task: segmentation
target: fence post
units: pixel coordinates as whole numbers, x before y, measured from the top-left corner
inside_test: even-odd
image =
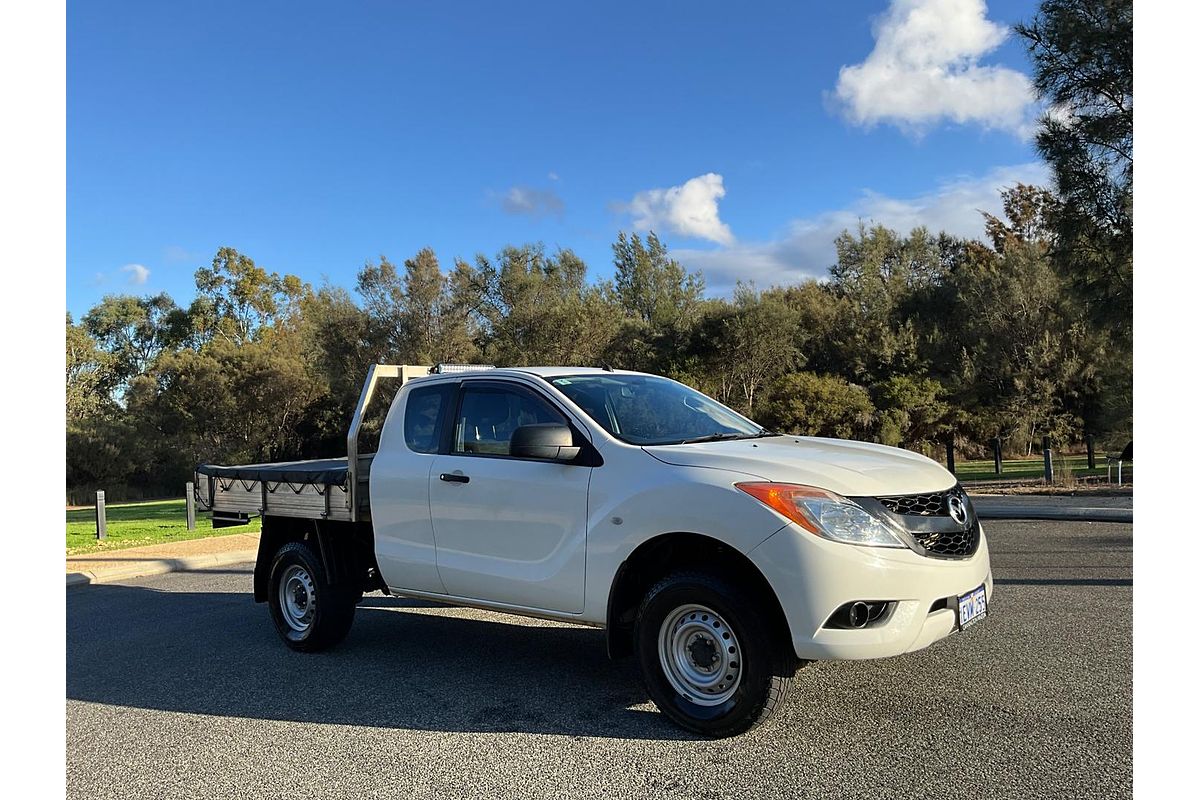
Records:
[[[185,502],[186,508],[187,530],[191,531],[195,530],[196,524],[195,491],[194,483],[190,481],[186,483],[186,498]]]
[[[96,491],[96,503],[95,507],[96,519],[96,539],[101,540],[106,539],[106,523],[105,500],[105,491]]]
[[[1087,458],[1088,470],[1095,470],[1095,450],[1094,446],[1095,442],[1095,437],[1091,435],[1086,436],[1087,452]]]
[[[998,436],[993,441],[994,470],[996,475],[1003,475],[1003,468],[1001,440]]]
[[[947,436],[945,442],[947,466],[948,471],[952,474],[956,473],[955,466],[954,441],[953,433]]]
[[[1049,446],[1048,438],[1044,438],[1044,448],[1043,452],[1044,464],[1044,479],[1047,484],[1053,483],[1053,475],[1052,452]]]

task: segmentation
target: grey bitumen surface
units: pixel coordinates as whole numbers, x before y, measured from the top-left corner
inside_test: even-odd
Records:
[[[607,662],[601,631],[369,595],[344,646],[329,653],[305,656],[287,651],[276,639],[265,609],[249,600],[249,564],[72,589],[67,595],[67,789],[70,797],[351,797],[772,797],[1115,797],[1131,795],[1131,526],[1111,523],[992,522],[988,526],[997,590],[988,620],[923,651],[877,662],[835,662],[812,665],[798,673],[796,691],[778,719],[737,739],[703,742],[675,729],[645,700],[633,662]]]

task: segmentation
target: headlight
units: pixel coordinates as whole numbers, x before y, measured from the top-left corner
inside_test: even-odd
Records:
[[[837,494],[813,487],[792,484],[763,482],[735,483],[736,488],[750,495],[812,533],[840,542],[860,545],[886,547],[906,547],[893,528],[885,521],[871,514],[855,503]]]

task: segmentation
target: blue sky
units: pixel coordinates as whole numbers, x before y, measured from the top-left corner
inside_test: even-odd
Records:
[[[832,3],[454,3],[156,2],[80,3],[68,4],[67,309],[78,317],[105,294],[168,291],[184,304],[193,296],[192,273],[224,245],[236,247],[270,270],[352,287],[357,269],[382,253],[398,263],[424,246],[434,247],[444,265],[515,242],[575,249],[598,279],[612,274],[610,245],[618,231],[655,229],[684,263],[704,271],[712,293],[724,293],[738,278],[766,285],[824,274],[832,260],[832,236],[861,219],[907,229],[918,223],[969,235],[981,233],[978,210],[997,208],[997,187],[1046,178],[1028,137],[1038,110],[1029,91],[1026,53],[1005,28],[1034,14],[1036,3],[971,0],[868,0]]]

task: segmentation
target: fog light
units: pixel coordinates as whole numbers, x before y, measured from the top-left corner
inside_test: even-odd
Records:
[[[824,628],[853,629],[865,628],[885,620],[895,605],[895,601],[860,600],[846,603],[837,609],[829,618],[825,624]]]

